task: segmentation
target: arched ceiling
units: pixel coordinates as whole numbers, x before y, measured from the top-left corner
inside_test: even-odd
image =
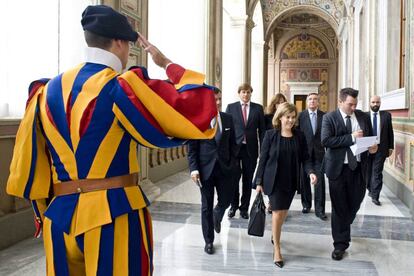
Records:
[[[278,28],[295,29],[316,28],[320,29],[321,28],[326,28],[331,26],[325,21],[325,20],[318,16],[313,14],[307,13],[296,13],[298,14],[288,15],[282,17],[278,25]]]
[[[308,21],[310,25],[319,24],[324,24],[323,21],[327,22],[336,33],[340,19],[344,16],[345,10],[345,4],[343,0],[260,0],[261,6],[262,5],[265,40],[269,39],[272,32],[276,26],[281,27],[284,25],[288,24],[292,27],[295,23],[294,22],[302,20],[302,22]]]

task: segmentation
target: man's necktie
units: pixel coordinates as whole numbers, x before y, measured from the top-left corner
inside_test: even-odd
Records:
[[[316,131],[316,122],[317,124],[316,119],[316,114],[315,112],[311,112],[311,124],[313,132],[314,135]]]
[[[243,108],[242,110],[244,125],[248,124],[247,123],[247,104],[243,104]]]
[[[373,117],[373,136],[377,136],[377,112],[374,112]]]
[[[351,170],[355,170],[357,166],[357,162],[356,158],[353,154],[349,146],[347,149],[347,151],[348,165]],[[352,126],[351,122],[350,117],[348,114],[346,117],[346,127],[348,134],[352,134]]]

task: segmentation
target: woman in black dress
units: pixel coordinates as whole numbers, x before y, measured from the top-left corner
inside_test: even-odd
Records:
[[[281,228],[285,219],[294,196],[300,185],[301,165],[303,165],[310,178],[312,184],[316,183],[317,177],[311,169],[310,164],[306,141],[303,133],[299,129],[294,129],[297,113],[295,105],[288,103],[283,103],[278,108],[273,118],[274,129],[266,132],[261,149],[260,158],[255,180],[256,188],[257,193],[264,192],[269,198],[272,211],[272,234],[274,242],[274,251],[273,262],[279,267],[283,267],[284,264],[280,249]]]
[[[269,105],[266,107],[265,118],[265,124],[266,130],[272,129],[273,128],[272,121],[273,117],[277,110],[279,105],[287,101],[286,97],[281,93],[276,93],[272,98]]]
[[[273,127],[272,120],[277,110],[279,105],[287,101],[286,96],[281,93],[276,93],[278,94],[274,94],[271,100],[269,105],[266,108],[264,118],[265,116],[265,126],[266,130],[273,129]],[[270,203],[270,201],[267,206],[267,210],[270,215],[272,213]]]

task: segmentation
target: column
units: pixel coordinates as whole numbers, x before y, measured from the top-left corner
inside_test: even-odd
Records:
[[[223,68],[223,74],[222,78],[223,88],[223,108],[224,110],[229,103],[239,100],[237,92],[237,88],[244,80],[244,75],[243,75],[245,64],[244,60],[245,58],[245,42],[244,38],[246,21],[246,16],[232,16],[228,14],[223,15]]]
[[[207,60],[207,74],[206,79],[207,83],[215,86],[221,88],[222,86],[222,49],[223,45],[222,40],[223,30],[223,13],[222,0],[210,0],[209,3],[208,25],[208,37]]]

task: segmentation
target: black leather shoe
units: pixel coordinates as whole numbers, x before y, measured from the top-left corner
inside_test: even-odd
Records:
[[[221,223],[216,216],[216,215],[213,214],[213,219],[214,229],[216,233],[220,233],[221,229]]]
[[[213,243],[206,243],[204,250],[206,253],[212,255],[210,254],[214,254],[214,248]]]
[[[274,263],[277,267],[282,268],[283,268],[284,264],[284,261],[274,261]]]
[[[377,199],[373,198],[372,201],[375,205],[380,206],[381,206],[381,202]]]
[[[233,218],[235,215],[237,209],[230,208],[228,212],[228,216],[229,218]]]
[[[241,210],[240,215],[243,219],[249,219],[249,216],[247,212],[246,211],[242,211]]]
[[[319,213],[315,215],[317,216],[317,217],[324,221],[326,221],[328,218],[325,213]]]
[[[331,256],[333,260],[338,260],[336,261],[342,260],[343,256],[345,252],[344,250],[335,249],[332,253],[333,254]]]
[[[302,210],[302,213],[306,214],[304,213],[309,213],[310,212],[310,208],[306,207],[305,206]]]

